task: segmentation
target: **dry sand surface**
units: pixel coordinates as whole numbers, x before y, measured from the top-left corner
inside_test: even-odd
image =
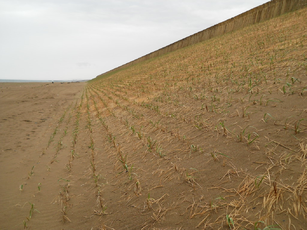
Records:
[[[30,206],[29,202],[35,202],[35,199],[46,199],[45,205],[50,204],[53,194],[51,188],[57,186],[58,177],[52,179],[47,170],[48,165],[40,157],[45,150],[51,135],[57,125],[59,120],[63,113],[69,106],[73,106],[80,97],[82,90],[86,83],[12,83],[0,83],[0,90],[0,179],[1,183],[0,188],[0,217],[0,229],[23,229],[23,222],[29,214]],[[43,219],[41,225],[34,229],[55,229],[51,224],[48,228],[48,218],[53,219],[54,215],[51,211],[47,213],[42,210]],[[28,179],[30,171],[33,166],[35,171],[38,169],[46,171],[32,181]],[[37,194],[38,189],[36,185],[36,191],[28,190],[32,183],[36,184],[41,183],[45,194]],[[23,191],[19,191],[19,185],[23,185]]]
[[[0,229],[117,229],[161,229],[166,230],[201,229],[306,230],[307,226],[307,46],[306,26],[307,8],[293,13],[197,44],[95,79],[87,83],[55,84],[0,84],[0,187]]]

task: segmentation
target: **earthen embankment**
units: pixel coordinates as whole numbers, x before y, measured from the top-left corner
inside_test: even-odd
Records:
[[[222,35],[242,28],[268,20],[299,9],[303,8],[307,6],[307,0],[273,0],[254,8],[237,16],[215,25],[185,38],[162,48],[118,67],[98,76],[98,77],[103,75],[108,74],[138,63],[147,60],[151,59],[179,49]]]

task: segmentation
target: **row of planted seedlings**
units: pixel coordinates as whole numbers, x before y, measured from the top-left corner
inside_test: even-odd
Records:
[[[64,147],[63,139],[66,137],[68,130],[69,125],[72,117],[70,109],[71,109],[71,104],[65,111],[61,119],[64,119],[66,115],[66,114],[69,110],[68,118],[66,122],[65,128],[64,129],[57,143],[56,150],[54,155],[51,161],[50,160],[50,164],[53,164],[56,160],[57,162],[57,157],[61,149],[65,148]]]
[[[255,94],[251,94],[244,97],[236,100],[243,104],[240,110],[236,110],[237,116],[244,118],[246,117],[250,118],[250,114],[251,114],[248,110],[251,106],[249,105],[254,105],[258,103],[261,105],[268,105],[269,101],[274,101],[274,98],[269,99],[268,98],[266,102],[262,102],[263,98],[263,94],[259,99],[255,99],[255,96],[251,101],[251,97]],[[240,133],[235,135],[239,141],[242,141],[242,134],[244,134],[247,126],[242,128],[241,129]],[[259,137],[257,133],[253,132],[254,137],[251,137],[249,133],[248,135],[249,139],[248,142],[249,144],[253,143],[255,139]],[[226,134],[228,130],[225,125],[224,121],[223,120],[218,123],[218,125],[220,125],[224,132],[224,136]],[[273,118],[270,113],[264,113],[263,117],[265,122],[268,118]],[[217,95],[211,98],[214,101],[220,101],[220,97],[219,99]],[[158,106],[151,105],[147,105],[147,107],[154,108],[158,108]],[[294,126],[298,127],[298,125],[302,119],[300,119],[294,123],[296,123],[296,125]],[[200,125],[196,123],[196,127],[200,128]],[[233,116],[229,111],[225,111],[232,116]],[[243,103],[249,103],[248,105],[244,105]],[[158,101],[161,101],[160,97]],[[204,106],[202,106],[203,110]]]
[[[199,108],[198,109],[196,105],[196,109],[191,108],[187,109],[187,112],[183,112],[185,116],[190,114],[191,120],[189,120],[183,116],[179,117],[187,123],[190,123],[190,126],[195,130],[203,130],[200,134],[201,138],[203,139],[207,139],[206,137],[206,133],[208,133],[208,127],[210,132],[211,129],[211,134],[208,135],[212,135],[213,126],[212,124],[216,124],[216,120],[219,127],[219,125],[223,126],[223,120],[219,121],[219,120],[216,113],[214,114],[208,114],[209,110],[205,110],[203,106]],[[203,152],[203,150],[201,146],[194,144],[189,143],[190,149],[190,153],[193,152]],[[219,154],[223,154],[217,151],[211,151],[211,153],[210,153],[214,159],[217,159]],[[193,102],[189,102],[187,103],[185,102],[187,108],[189,104],[193,104]],[[175,121],[179,119],[174,116],[169,116],[174,118]],[[223,128],[224,132],[224,136],[226,134],[225,132],[226,130],[224,126]],[[214,128],[214,129],[218,129],[217,124]],[[157,100],[161,101],[160,96]],[[183,139],[187,138],[184,134]],[[151,108],[154,106],[149,106],[145,106]],[[213,121],[210,121],[211,118],[214,118]],[[223,118],[223,114],[219,117]],[[198,135],[193,136],[197,138]],[[180,123],[181,122],[177,121],[176,123]],[[190,138],[193,139],[195,142],[195,138]],[[219,101],[221,100],[217,100],[215,101]]]
[[[181,177],[187,182],[193,186],[200,186],[196,181],[192,173],[185,169],[186,168],[185,163],[175,163],[174,158],[174,152],[180,155],[189,156],[193,153],[198,152],[203,152],[204,150],[199,146],[193,144],[189,144],[189,140],[180,139],[180,137],[175,137],[175,133],[170,130],[167,132],[163,129],[157,128],[158,124],[155,124],[151,119],[150,122],[148,117],[152,118],[152,114],[148,113],[144,116],[139,115],[135,111],[134,115],[130,114],[130,120],[129,117],[121,118],[121,121],[126,125],[127,129],[131,129],[132,133],[136,135],[140,140],[143,139],[148,148],[148,152],[151,152],[155,145],[156,152],[161,158],[166,154],[168,160],[172,159],[172,166],[167,166],[165,167],[174,171],[167,170],[166,179],[171,174],[177,171],[180,171]],[[137,126],[134,125],[136,120],[141,120],[145,127],[151,127],[151,129],[147,129],[147,131],[142,133],[138,132]],[[156,135],[156,138],[152,138],[152,134],[148,134],[157,129],[161,131]],[[212,154],[215,160],[219,157],[214,155],[223,155],[225,154],[213,151]],[[127,108],[127,106],[120,106],[119,100],[117,98],[117,104],[121,108]],[[107,93],[104,95],[110,95],[110,93],[105,89]],[[166,149],[161,154],[162,147]],[[124,113],[118,112],[120,116]],[[183,166],[179,167],[180,164],[183,164]],[[140,110],[144,110],[141,106]],[[170,154],[167,153],[168,150]],[[166,141],[162,141],[165,139]],[[145,133],[145,135],[142,134]]]
[[[161,113],[159,119],[157,123],[147,119],[147,123],[149,123],[155,127],[159,128],[164,132],[166,132],[171,135],[172,135],[174,139],[175,137],[185,143],[186,146],[187,144],[187,148],[190,149],[190,155],[192,151],[193,152],[199,151],[200,152],[202,152],[203,151],[201,147],[191,143],[190,140],[194,139],[194,137],[195,136],[191,137],[184,135],[180,136],[178,131],[180,128],[175,131],[173,130],[167,130],[166,126],[164,126],[160,124],[161,120],[164,120],[164,123],[169,123],[169,119],[173,119],[177,125],[181,123],[178,121],[178,117],[176,120],[176,116],[171,116],[165,115],[167,116],[161,116]],[[193,127],[195,130],[200,129],[205,127],[202,127],[204,126],[200,127],[201,125],[200,124],[196,124],[194,120]],[[147,115],[145,116],[140,116],[143,120],[150,116]],[[200,115],[196,116],[195,117],[195,121],[196,119],[200,120]],[[185,119],[181,119],[184,120],[187,124],[189,120]],[[193,135],[195,135],[196,132],[194,130]],[[149,108],[146,105],[145,108]],[[139,108],[142,110],[142,107]],[[182,126],[181,124],[181,128],[182,130]],[[149,107],[150,108],[152,109],[152,107]],[[116,94],[115,92],[114,95]]]
[[[70,150],[70,154],[68,157],[68,162],[66,165],[67,170],[70,175],[64,176],[58,180],[60,188],[59,197],[59,202],[61,207],[61,211],[62,219],[64,223],[68,222],[72,222],[69,216],[69,210],[74,206],[71,202],[71,193],[75,193],[78,192],[76,186],[70,187],[73,182],[69,179],[71,175],[75,174],[75,170],[81,171],[81,169],[79,165],[83,158],[84,154],[83,155],[84,148],[78,143],[82,143],[81,138],[83,137],[84,133],[89,132],[88,136],[89,140],[88,148],[90,149],[88,165],[84,164],[83,163],[84,167],[88,166],[91,170],[91,177],[93,180],[97,189],[98,198],[97,199],[97,205],[100,205],[103,210],[102,199],[98,185],[99,176],[96,171],[95,154],[95,144],[93,136],[92,127],[92,122],[89,107],[88,89],[86,87],[82,94],[80,101],[75,103],[74,112],[74,124],[72,130],[71,138],[72,138]],[[74,167],[74,165],[78,165]],[[79,167],[75,169],[75,167]]]
[[[70,205],[69,200],[70,202],[69,188],[70,186],[69,179],[59,178],[58,183],[60,187],[59,198],[61,209],[61,213],[63,222],[67,222],[65,221],[71,222],[67,214],[67,210]],[[69,126],[72,116],[70,111],[69,116],[62,134],[57,144],[55,154],[50,162],[50,165],[54,163],[54,162],[58,162],[57,157],[61,149],[63,149],[65,144],[63,139],[67,136]],[[68,109],[64,112],[66,113],[71,108],[71,104]]]
[[[164,118],[169,117],[176,117],[176,113],[174,112],[163,112],[163,114],[160,110],[159,105],[154,104],[154,102],[143,102],[145,101],[140,102],[139,103],[137,98],[133,100],[132,98],[132,100],[126,97],[124,97],[120,95],[116,92],[112,91],[108,91],[108,93],[110,93],[114,95],[118,98],[122,99],[127,102],[126,103],[130,104],[134,107],[138,107],[139,110],[142,107],[152,110],[156,112],[162,117]],[[136,116],[137,113],[137,112],[132,109],[129,109],[129,108],[125,106],[121,106],[123,109],[123,107],[133,115]],[[142,117],[145,119],[143,114],[141,112],[140,115],[137,115]],[[118,99],[116,99],[115,102],[120,105]],[[155,97],[154,100],[155,101],[156,101]],[[161,98],[161,96],[158,97]],[[185,118],[181,119],[184,120],[184,119]],[[180,109],[182,109],[181,107]]]
[[[47,166],[47,171],[50,171],[50,167],[53,162],[57,161],[57,157],[60,151],[64,146],[64,139],[67,134],[68,128],[71,118],[71,105],[66,108],[64,112],[56,124],[55,128],[49,138],[48,142],[41,155],[40,158],[51,158]],[[35,207],[35,203],[29,202],[30,206],[29,216],[23,221],[23,225],[24,229],[30,228],[29,223],[35,213],[40,213],[40,211]],[[37,171],[35,166],[32,166],[28,174],[28,179],[31,179],[32,176],[34,176],[36,170],[37,175],[41,175],[45,168],[40,168],[44,165],[40,164],[39,168],[37,168]],[[34,186],[37,188],[36,192],[40,193],[43,189],[48,187],[48,185],[40,182]],[[24,184],[21,184],[19,189],[22,191],[24,190]],[[59,137],[55,145],[51,145],[55,142],[57,136]],[[37,162],[47,162],[41,159]],[[57,135],[57,134],[62,131],[62,135]],[[34,194],[33,197],[37,197]],[[66,122],[64,121],[66,117]],[[30,183],[25,183],[26,185]],[[46,176],[43,178],[46,179]],[[68,113],[68,118],[67,116]]]
[[[150,190],[156,187],[159,188],[163,188],[162,183],[173,178],[173,174],[177,171],[182,175],[187,182],[197,184],[195,180],[191,176],[186,173],[184,168],[178,169],[180,168],[176,165],[174,157],[170,153],[167,158],[168,160],[172,159],[172,164],[168,161],[164,161],[163,165],[160,161],[158,168],[152,172],[147,170],[142,173],[142,175],[146,172],[151,178],[154,177],[155,179],[150,179],[153,183],[156,178],[157,173],[160,177],[164,175],[163,179],[161,178],[160,182],[155,187],[154,183],[145,188],[148,190],[148,195],[146,201],[146,207],[152,210],[154,218],[154,222],[159,220],[159,218],[165,215],[167,211],[161,212],[161,206],[159,204],[160,200],[164,199],[167,195],[166,193],[159,199],[155,199],[150,196]],[[137,127],[142,127],[140,123],[144,119],[141,119],[142,116],[133,116],[129,113],[114,110],[113,114],[116,116],[112,118],[117,118],[117,123],[121,123],[125,124],[127,130],[131,131],[131,134],[135,134],[139,141],[143,142],[142,146],[146,146],[145,155],[141,155],[145,159],[141,164],[146,164],[150,155],[146,154],[146,152],[150,153],[150,152],[154,151],[156,145],[156,150],[160,151],[159,144],[158,140],[164,139],[164,137],[170,134],[161,133],[156,135],[156,139],[152,138],[155,129],[144,129],[143,132],[136,131]],[[121,150],[121,144],[117,142],[113,134],[109,139],[117,149],[120,160],[129,176],[130,178],[129,167],[125,162],[128,162],[126,157]],[[141,187],[141,181],[140,183],[142,177],[138,177],[134,184],[134,192],[137,196],[141,195],[142,188]],[[137,171],[142,171],[145,169],[144,166]],[[167,148],[172,148],[169,146],[165,148],[168,150]],[[160,208],[156,208],[155,206],[160,207]],[[163,134],[163,137],[160,135]],[[179,150],[182,151],[182,148]],[[161,156],[161,152],[159,155]]]
[[[116,151],[116,157],[121,166],[116,167],[116,171],[119,171],[119,174],[124,174],[123,173],[128,175],[129,183],[123,181],[122,183],[117,179],[118,183],[125,186],[129,195],[125,199],[125,203],[127,202],[132,204],[136,207],[140,205],[144,202],[142,197],[143,189],[141,185],[141,181],[145,181],[145,189],[147,190],[150,188],[146,187],[148,176],[147,179],[143,179],[144,173],[151,176],[151,172],[145,167],[148,162],[148,157],[145,158],[147,152],[152,151],[156,142],[148,137],[149,142],[147,146],[147,151],[145,148],[146,143],[145,142],[144,133],[138,133],[138,138],[136,143],[136,139],[131,136],[130,132],[125,132],[125,128],[123,125],[122,118],[117,117],[118,113],[113,108],[109,108],[113,111],[109,115],[109,120],[104,112],[109,111],[103,108],[101,112],[101,100],[103,97],[98,90],[93,90],[93,103],[99,119],[107,132],[109,142]],[[133,144],[131,146],[131,141],[128,139],[132,139]],[[109,103],[109,101],[105,98],[105,102]],[[150,200],[154,201],[154,199],[146,198]],[[124,116],[123,113],[120,113],[121,116]],[[126,130],[131,130],[126,127]],[[122,126],[120,129],[119,126]]]
[[[81,96],[80,101],[77,100],[73,108],[72,114],[70,118],[73,118],[73,125],[69,134],[71,142],[69,147],[68,164],[67,162],[66,167],[68,174],[72,173],[73,163],[76,157],[78,157],[77,150],[78,137],[80,134],[80,123],[82,116],[82,110],[84,106],[84,90]],[[58,182],[60,189],[58,197],[58,201],[54,203],[59,202],[60,206],[61,220],[62,218],[63,223],[72,222],[68,214],[69,209],[74,205],[71,202],[71,180],[69,179],[70,175],[66,175],[58,179]],[[68,129],[64,130],[65,136]]]
[[[264,221],[253,222],[248,220],[244,220],[241,214],[242,214],[242,204],[238,204],[236,207],[235,211],[233,211],[226,215],[226,220],[227,220],[230,227],[238,227],[238,225],[242,227],[250,225],[251,226],[255,226],[260,227],[260,225],[263,225]],[[235,135],[240,142],[244,139],[249,143],[247,144],[251,144],[259,137],[257,133],[255,137],[249,135],[248,133],[247,135],[247,130],[248,126],[245,128],[239,133],[241,134]],[[269,201],[265,199],[264,205],[270,210],[271,205],[270,202],[275,202],[272,195],[270,195],[271,193],[268,194],[269,198],[268,197]],[[200,222],[200,224],[208,227],[211,225],[206,223],[210,223],[205,221],[209,220],[209,214]],[[224,131],[224,135],[226,136],[228,132],[228,130],[223,121],[221,121],[220,124]],[[225,222],[225,215],[221,215],[218,220],[216,224]],[[293,208],[294,209],[288,212],[298,213],[297,208],[297,207],[302,207],[302,206],[294,204]],[[256,179],[252,180],[251,185],[255,184],[253,183],[259,184],[261,180],[263,177],[258,178],[260,179]],[[221,207],[221,205],[216,205],[215,203],[214,208],[210,207],[208,208],[214,210]],[[245,185],[244,188],[241,188],[242,190],[238,189],[238,191],[242,191],[246,187]],[[199,213],[194,213],[195,215],[199,215]],[[244,117],[244,113],[242,113],[242,117]],[[277,192],[274,192],[275,196],[276,196]],[[251,207],[247,207],[247,211]],[[269,211],[264,215],[268,215]],[[231,131],[229,131],[229,134],[231,134]],[[246,132],[246,138],[244,135]],[[299,210],[302,212],[302,208]],[[295,216],[297,217],[297,213]],[[267,120],[268,118],[264,119]],[[250,194],[247,195],[251,195],[251,192]],[[271,120],[271,115],[270,118]],[[225,202],[224,205],[226,204]],[[259,219],[260,221],[260,216]]]
[[[231,221],[235,220],[235,218],[233,214],[229,216],[228,217],[228,221],[233,220]],[[260,226],[260,223],[257,223],[257,226],[259,224]],[[203,223],[204,223],[204,222],[203,221]]]
[[[76,103],[74,109],[74,123],[72,137],[72,144],[70,152],[70,156],[68,162],[66,166],[69,172],[70,170],[71,172],[72,164],[72,163],[76,155],[76,148],[79,131],[80,127],[79,122],[80,124],[81,109],[83,105],[84,92],[83,92],[80,100],[80,104],[78,106],[78,100]]]
[[[192,177],[194,176],[190,174],[186,174],[186,180],[191,183],[197,184],[198,183],[194,180],[196,179]],[[138,117],[148,117],[146,116],[135,116]],[[109,93],[104,94],[107,95],[109,95]],[[149,198],[149,201],[153,200]],[[191,146],[195,148],[194,149],[197,147],[193,146]],[[129,124],[129,122],[125,122],[128,124]],[[123,107],[125,106],[121,106],[119,107]],[[119,104],[118,102],[117,104]]]
[[[80,129],[81,110],[83,106],[84,96],[84,92],[83,90],[81,97],[80,102],[76,101],[76,102],[73,109],[73,120],[74,118],[73,124],[72,133],[70,133],[71,141],[71,146],[68,148],[70,149],[68,157],[68,162],[66,166],[68,173],[71,173],[73,162],[77,154],[76,153],[77,142]],[[58,183],[60,188],[59,195],[60,210],[63,223],[70,222],[72,222],[70,218],[69,219],[68,210],[72,207],[71,200],[71,182],[69,178],[69,174],[68,176],[64,176],[58,179]]]
[[[118,121],[125,125],[125,126],[137,139],[142,141],[144,146],[147,146],[149,152],[155,151],[158,156],[162,157],[166,154],[163,153],[163,149],[160,143],[158,142],[149,135],[146,133],[150,133],[154,131],[153,130],[144,128],[149,126],[149,124],[153,124],[153,122],[146,121],[144,115],[137,112],[132,108],[130,108],[129,103],[124,104],[126,105],[121,104],[120,100],[118,98],[116,101],[110,96],[107,97],[119,107],[122,110],[118,112],[118,117],[119,115]],[[106,96],[108,94],[102,90],[98,90],[101,92]],[[125,116],[123,112],[129,113]],[[145,124],[144,121],[146,122]]]
[[[171,98],[175,96],[174,95],[178,97],[178,93],[173,91],[166,92],[169,87],[165,86],[164,89],[163,93],[161,93],[159,97],[154,99],[157,102],[164,102],[171,103],[178,106],[178,105],[182,105],[184,104],[180,102],[181,99],[175,98]],[[157,111],[159,110],[159,106],[152,103],[147,103],[146,107],[150,107],[153,109]],[[213,109],[214,105],[209,108],[210,106],[210,105],[201,104],[199,107],[200,108],[210,110],[208,109],[214,110]],[[213,101],[218,100],[215,96],[211,96]],[[167,113],[164,115],[169,116],[167,115],[174,116],[176,115],[174,114],[167,114]],[[137,95],[136,91],[129,94],[132,95],[132,94]],[[197,100],[199,96],[197,95],[193,95]],[[190,91],[192,91],[191,87],[189,87]],[[193,90],[197,92],[199,90]],[[144,94],[141,96],[145,95],[146,97],[146,94]],[[118,90],[118,87],[115,89]],[[182,87],[179,88],[182,89]],[[127,94],[127,92],[124,93]],[[126,96],[125,96],[126,98],[128,97]],[[202,99],[204,99],[203,96]],[[135,83],[134,85],[136,85]],[[131,92],[131,89],[130,90]],[[212,102],[211,104],[212,105]]]
[[[95,145],[93,137],[92,123],[90,111],[90,107],[88,94],[88,90],[87,88],[85,93],[86,97],[86,104],[87,122],[87,128],[89,132],[90,143],[89,147],[91,150],[90,158],[90,162],[92,170],[93,178],[98,178],[96,174],[95,156]],[[95,179],[96,181],[98,180],[96,179]],[[97,182],[96,185],[97,187]]]
[[[227,91],[227,98],[231,99],[232,95],[230,94],[236,92],[235,97],[240,90],[242,94],[242,100],[243,101],[245,100],[244,96],[246,95],[246,92],[250,92],[249,99],[254,95],[262,94],[258,91],[260,91],[262,87],[258,87],[264,82],[260,78],[256,73],[251,74],[251,77],[245,75],[239,74],[237,75],[243,77],[243,79],[239,85],[244,91],[233,88],[232,89],[230,84],[226,87],[221,87],[221,86],[229,83],[230,78],[226,72],[225,77],[216,75],[212,78],[204,75],[200,82],[200,77],[195,78],[195,83],[192,77],[192,83],[186,83],[185,87],[181,86],[177,87],[182,96],[186,97],[187,96],[192,97],[197,100],[202,99],[210,98],[214,101],[220,99],[214,94],[218,94],[222,91]],[[167,98],[169,102],[176,101],[180,101],[180,98],[178,98],[178,93],[175,93],[169,90],[169,92],[164,92],[165,96],[162,100],[167,100]],[[211,102],[211,105],[201,105],[207,109],[213,110],[214,106]],[[298,82],[301,80],[292,77],[288,80],[294,84],[297,80]],[[204,80],[208,80],[208,84],[205,84]],[[171,99],[170,96],[177,96],[173,99]],[[232,104],[230,100],[228,100],[228,104]],[[274,81],[271,81],[272,85],[275,84]],[[165,87],[166,89],[170,89],[172,87]],[[189,78],[186,78],[187,82],[189,82]],[[255,76],[255,80],[251,78]],[[210,93],[206,95],[206,91]],[[257,91],[253,91],[254,88]],[[270,92],[266,91],[268,94]],[[220,84],[224,82],[224,84]]]
[[[125,146],[127,142],[123,141],[125,139],[125,134],[122,129],[120,120],[116,116],[115,112],[108,106],[107,102],[95,89],[91,88],[90,92],[92,100],[92,104],[94,105],[94,111],[91,112],[97,112],[97,116],[104,129],[110,146],[114,149],[115,155],[115,161],[114,166],[119,173],[120,174],[127,174],[129,181],[134,181],[135,186],[136,188],[134,189],[137,194],[141,191],[140,182],[138,176],[135,171],[137,169],[136,165],[132,163],[131,153],[128,156],[128,152],[132,151],[132,149],[125,150]],[[133,151],[138,151],[140,147],[136,147]]]
[[[142,111],[142,108],[137,109],[136,106],[129,101],[124,101],[125,105],[121,103],[120,98],[117,99],[116,93],[108,91],[109,90],[103,89],[107,92],[100,90],[104,95],[108,95],[109,100],[110,99],[122,110],[118,112],[118,116],[121,116],[120,121],[125,125],[128,130],[131,130],[132,134],[136,136],[140,140],[144,140],[144,145],[147,146],[149,151],[152,151],[154,147],[158,156],[162,157],[167,153],[163,153],[163,149],[162,145],[149,135],[146,133],[152,133],[159,129],[159,134],[164,134],[169,141],[172,139],[175,140],[180,140],[184,145],[188,145],[187,141],[185,141],[180,137],[179,133],[173,130],[167,130],[166,125],[163,125],[161,121],[165,117],[159,116],[154,118],[152,113],[151,115],[149,111]],[[123,116],[121,111],[125,111],[129,114],[127,116]],[[115,97],[116,95],[116,99],[110,96],[112,93]],[[140,123],[138,125],[134,123]]]
[[[236,215],[232,214],[229,216],[228,217],[228,221],[231,220],[233,220],[237,218],[238,217],[235,218],[234,216]],[[225,129],[225,126],[223,126],[222,125],[222,122],[221,125],[223,127],[223,130],[224,128],[224,135],[227,135],[227,129]],[[241,135],[237,138],[240,138],[240,141],[242,141],[242,135]],[[258,223],[257,221],[257,226],[261,224],[261,222]],[[254,139],[249,142],[251,143],[255,140]],[[249,224],[252,224],[252,222],[249,222]],[[246,131],[244,130],[242,133],[243,133]],[[254,222],[253,224],[255,224]]]
[[[235,216],[239,214],[234,215],[236,214],[231,213],[231,215],[228,215],[228,219],[227,217],[226,219],[231,222],[228,223],[232,224],[230,223],[233,222],[235,220],[237,220],[238,216]],[[257,224],[258,227],[258,225],[260,226],[262,222],[260,220],[259,222],[253,223],[254,222],[249,222],[249,224]],[[259,184],[262,183],[260,182],[262,178],[263,179],[263,177],[259,179],[256,179],[259,181],[256,183],[255,181],[255,184]],[[222,219],[221,221],[223,221]],[[203,221],[202,223],[204,223]],[[242,139],[242,136],[241,137]]]
[[[97,205],[99,209],[95,209],[93,214],[100,216],[104,214],[106,214],[106,210],[107,208],[103,201],[104,200],[102,196],[102,187],[100,182],[102,175],[101,177],[100,170],[102,169],[97,168],[97,162],[95,159],[96,155],[97,157],[97,152],[95,144],[93,128],[92,120],[93,116],[93,109],[90,109],[91,105],[91,102],[94,101],[94,106],[96,111],[97,106],[93,98],[90,87],[88,87],[86,91],[86,99],[87,105],[86,103],[87,123],[87,128],[89,132],[90,143],[89,148],[91,153],[90,154],[90,162],[92,174],[92,177],[94,181],[96,189],[96,205]],[[102,154],[106,154],[104,153],[99,153]],[[99,113],[98,116],[99,118]]]
[[[143,107],[154,111],[158,114],[159,118],[157,123],[147,119],[147,123],[149,123],[152,125],[156,126],[162,130],[164,132],[165,132],[167,128],[166,129],[164,125],[159,126],[160,121],[163,120],[167,123],[168,121],[173,119],[177,125],[181,123],[180,122],[184,121],[186,123],[190,124],[190,126],[194,127],[195,130],[199,130],[206,127],[208,122],[204,124],[201,118],[207,116],[207,121],[208,119],[208,114],[207,114],[199,108],[199,111],[196,110],[192,108],[186,109],[186,111],[180,111],[180,113],[184,115],[176,116],[178,115],[174,112],[161,113],[159,110],[159,106],[151,103],[138,103],[134,101],[133,104],[138,106],[139,111]],[[172,135],[177,136],[178,140],[191,139],[187,136],[185,135],[180,136],[177,129],[177,132],[173,130],[168,130]],[[135,109],[133,112],[134,116],[138,117],[142,117],[143,120],[147,118],[148,116],[149,115],[144,116],[143,114],[139,113],[137,113]],[[186,115],[189,115],[190,112],[190,115],[191,119],[186,117]],[[120,106],[126,108],[126,110],[130,111],[132,110],[128,110],[128,107],[122,106]],[[119,103],[118,99],[117,98],[116,101],[118,105]],[[118,95],[114,92],[111,92],[114,95]],[[161,102],[160,98],[158,102]],[[135,115],[137,114],[142,114],[140,115]],[[111,93],[109,92],[108,92],[109,95]],[[177,119],[179,118],[180,120]],[[185,141],[188,142],[190,141]]]
[[[242,98],[239,98],[242,105],[240,111],[237,112],[238,116],[247,117],[251,114],[246,110],[248,110],[250,106],[248,105],[244,105],[244,103],[248,103],[252,101],[253,104],[268,105],[270,101],[271,102],[274,101],[274,98],[267,98],[265,102],[264,94],[260,96],[258,92],[257,93],[253,93],[250,89],[254,87],[254,85],[253,87],[250,80],[249,82],[249,91],[248,89],[249,94],[247,95],[242,94]],[[221,99],[218,95],[218,89],[216,89],[216,93],[211,96],[212,103],[213,102],[218,101],[218,103]],[[216,111],[216,105],[212,105],[211,108],[206,105],[202,104],[201,108],[204,109],[217,112]],[[160,109],[159,108],[158,105],[147,104],[149,105],[146,105],[156,110]],[[300,80],[293,77],[290,78],[293,85],[297,80],[299,84],[301,82]],[[232,104],[230,100],[229,101],[228,99],[227,104],[228,107],[232,106]],[[223,109],[225,110],[220,110],[229,114],[230,114],[229,110]],[[161,96],[157,99],[162,102]],[[238,101],[238,98],[234,98],[234,99]],[[269,113],[265,113],[264,112],[264,117],[265,115]],[[199,100],[198,97],[197,95],[196,99]],[[171,95],[175,95],[177,94],[173,94]],[[258,94],[258,99],[257,97]]]
[[[161,158],[166,156],[168,160],[172,159],[174,162],[174,151],[178,153],[182,154],[182,152],[189,152],[189,147],[186,142],[180,142],[171,134],[167,132],[163,131],[156,127],[153,122],[143,118],[148,116],[138,116],[137,114],[133,114],[128,113],[127,116],[123,116],[124,112],[118,111],[118,116],[122,116],[117,120],[125,125],[127,130],[139,140],[145,148],[145,153],[144,157],[148,157],[147,153],[156,153],[154,154],[161,157]],[[165,167],[174,171],[167,173],[173,173],[179,169],[173,165],[169,165],[167,160]],[[187,174],[181,172],[182,176],[184,174],[184,179],[186,179],[186,175]],[[172,149],[175,144],[177,147]],[[184,147],[178,147],[182,145],[183,143]],[[191,149],[196,147],[192,145]],[[124,106],[118,106],[121,108]],[[117,114],[115,111],[113,114]],[[160,132],[156,132],[158,129]],[[170,146],[170,142],[172,143]]]
[[[113,146],[116,150],[118,154],[120,160],[119,160],[123,165],[126,172],[130,172],[129,171],[127,167],[126,161],[126,155],[123,155],[120,145],[116,139],[116,136],[111,131],[110,125],[107,125],[107,121],[100,116],[100,118],[99,118],[107,132],[108,137],[109,141]],[[108,106],[110,98],[110,97],[106,100],[101,94],[101,90],[99,89],[92,89],[93,94],[95,94],[98,100],[103,103],[104,106],[112,117],[112,121],[109,121],[117,126],[120,124],[123,125],[122,119],[121,119],[117,116],[117,112],[115,112],[114,108],[112,108]],[[97,106],[97,102],[93,99],[95,106],[97,112],[100,113]],[[141,132],[137,132],[140,140],[142,139],[141,137],[143,136]],[[131,178],[131,173],[129,173],[129,178]]]

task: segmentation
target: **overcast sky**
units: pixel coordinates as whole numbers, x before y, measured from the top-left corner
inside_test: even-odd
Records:
[[[168,45],[262,4],[269,0],[149,0],[0,0],[0,79],[53,80],[74,80],[91,79],[100,74]]]

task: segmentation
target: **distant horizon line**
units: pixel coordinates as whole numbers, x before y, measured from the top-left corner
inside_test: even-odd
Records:
[[[0,82],[3,83],[5,82],[10,83],[19,83],[17,82],[21,83],[32,82],[32,83],[36,82],[40,83],[41,82],[83,82],[91,80],[92,79],[84,80],[85,79],[81,80],[75,80],[77,79],[71,80],[30,80],[14,79],[0,79]]]

